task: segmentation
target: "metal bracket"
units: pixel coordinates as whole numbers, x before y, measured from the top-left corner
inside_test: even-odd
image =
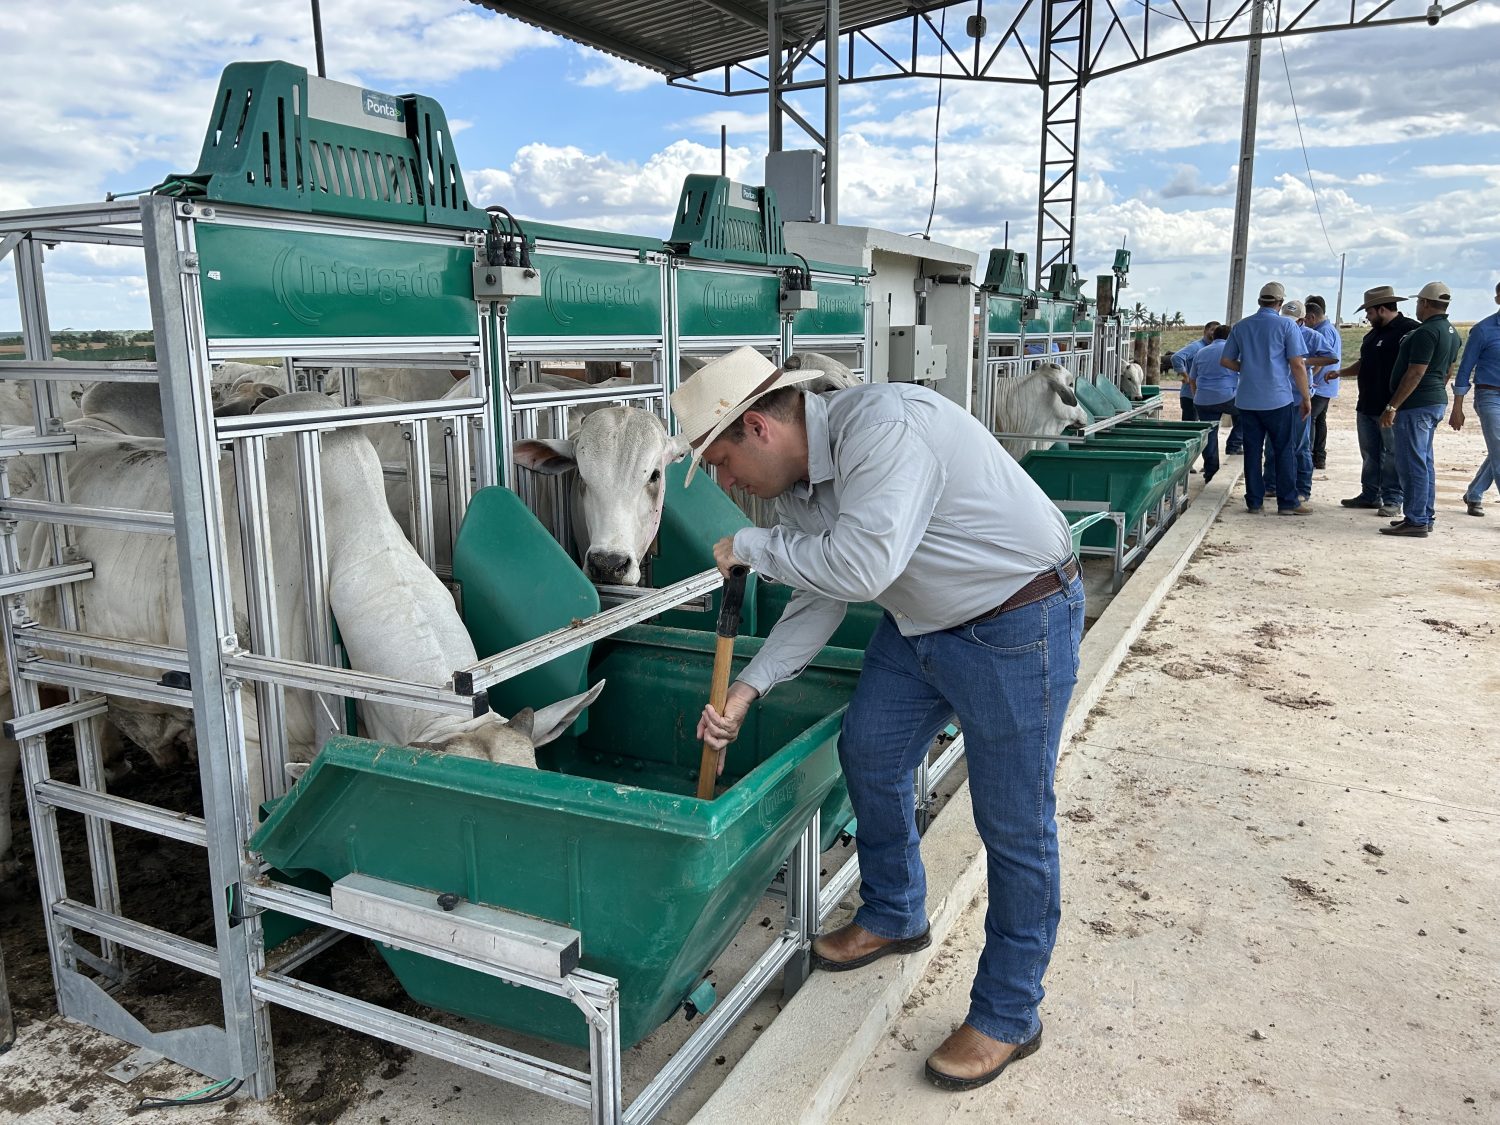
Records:
[[[199,256],[194,252],[186,252],[181,255],[180,260],[179,271],[184,274],[197,275],[200,273],[199,264]]]

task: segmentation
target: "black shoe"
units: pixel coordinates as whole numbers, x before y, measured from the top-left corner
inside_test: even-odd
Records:
[[[1357,509],[1375,509],[1382,506],[1378,500],[1366,500],[1360,497],[1340,500],[1342,507]]]
[[[1239,456],[1243,455],[1243,447],[1237,447],[1235,448],[1226,448],[1225,452],[1227,456]]]
[[[1482,502],[1474,502],[1466,501],[1467,513],[1471,516],[1482,517],[1485,515]]]
[[[1324,462],[1315,460],[1313,464],[1314,470],[1322,470],[1326,469],[1326,463]]]
[[[1402,523],[1396,526],[1378,529],[1383,534],[1394,536],[1426,538],[1429,534],[1429,527],[1425,525],[1418,525],[1403,521]]]

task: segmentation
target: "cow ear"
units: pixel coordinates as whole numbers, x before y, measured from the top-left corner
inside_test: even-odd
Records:
[[[1064,404],[1070,407],[1076,407],[1078,404],[1077,399],[1072,390],[1065,385],[1061,380],[1056,380],[1051,383],[1054,390],[1057,395]]]
[[[665,452],[665,461],[669,463],[680,461],[691,453],[691,447],[687,439],[679,435],[675,435],[669,438]]]
[[[576,467],[574,442],[561,439],[529,439],[517,443],[514,453],[514,460],[516,464],[546,475],[560,475]]]
[[[528,741],[532,740],[535,723],[535,711],[531,708],[524,708],[509,719],[505,725],[508,729],[519,734]]]

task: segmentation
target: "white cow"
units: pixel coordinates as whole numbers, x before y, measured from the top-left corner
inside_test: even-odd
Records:
[[[1130,361],[1121,368],[1120,389],[1129,399],[1138,400],[1143,397],[1141,388],[1144,380],[1143,372],[1139,364]]]
[[[825,354],[809,351],[790,354],[781,365],[787,370],[818,370],[824,372],[824,378],[811,381],[803,385],[804,389],[818,393],[843,389],[859,385],[862,381],[845,364]]]
[[[1045,363],[1016,378],[995,380],[994,426],[1000,432],[1045,435],[1058,435],[1069,425],[1086,426],[1091,420],[1090,415],[1079,405],[1071,386],[1072,375],[1056,363]],[[1032,449],[1046,446],[1049,442],[1045,436],[1039,439],[1001,439],[1001,445],[1018,461]]]
[[[571,439],[542,438],[518,442],[514,451],[517,464],[551,476],[577,470],[572,486],[575,541],[588,577],[596,583],[634,585],[641,581],[640,564],[656,535],[666,497],[665,466],[686,456],[690,449],[685,439],[668,435],[665,426],[653,412],[639,408],[618,406],[597,408],[573,425]]]
[[[324,434],[322,459],[331,606],[353,668],[412,683],[441,684],[457,669],[476,663],[476,651],[447,591],[416,554],[387,510],[379,461],[365,436],[347,429]],[[81,627],[86,632],[183,647],[185,628],[173,538],[79,528],[74,535],[77,552],[95,564],[95,578],[78,585]],[[495,714],[467,719],[368,702],[359,705],[363,729],[376,740],[517,765],[535,766],[534,749],[562,733],[601,690],[600,686],[534,714],[523,712],[508,722]],[[91,506],[167,511],[170,500],[165,453],[133,442],[89,441],[68,463],[72,501]],[[309,660],[293,450],[283,438],[271,442],[267,467],[273,536],[270,553],[276,585],[282,654],[292,659]],[[111,697],[110,719],[155,759],[165,764],[194,749],[188,715],[179,708]],[[287,692],[286,732],[292,760],[308,761],[316,753],[313,702],[304,691]],[[237,506],[231,501],[223,508],[231,580],[239,602],[243,585]],[[278,397],[260,411],[335,409],[324,395],[304,393]],[[32,615],[46,624],[58,624],[57,602],[48,590],[29,598]],[[259,734],[252,691],[242,696],[251,753],[258,760]],[[27,568],[49,565],[50,541],[35,535]],[[233,496],[233,468],[226,457],[219,466],[225,496]],[[0,754],[0,783],[9,783],[15,760]],[[243,643],[248,631],[244,612],[237,608],[235,627]]]

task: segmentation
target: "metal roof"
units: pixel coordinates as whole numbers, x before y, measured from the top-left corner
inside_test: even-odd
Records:
[[[675,78],[768,56],[768,12],[765,0],[470,0],[481,6]],[[840,0],[840,32],[866,27],[921,11],[941,8],[955,0]],[[815,2],[795,8],[783,3],[783,25],[788,47],[813,35],[823,26],[823,4]]]

